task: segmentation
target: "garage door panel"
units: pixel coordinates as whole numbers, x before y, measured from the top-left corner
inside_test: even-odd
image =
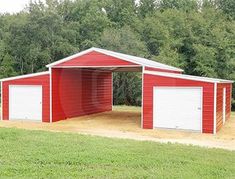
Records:
[[[153,115],[154,121],[154,127],[171,128],[185,129],[194,130],[201,130],[201,125],[202,101],[202,93],[201,88],[189,88],[181,87],[183,88],[169,87],[154,87],[154,105],[153,109],[154,117]]]
[[[42,86],[36,85],[31,85],[33,86],[27,85],[10,85],[9,88],[9,119],[12,120],[26,120],[41,121],[42,119]]]

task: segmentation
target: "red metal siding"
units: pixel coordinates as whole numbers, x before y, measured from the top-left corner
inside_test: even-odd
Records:
[[[50,122],[50,91],[49,93],[50,87],[49,78],[49,74],[47,75],[43,75],[31,77],[23,78],[14,80],[6,81],[2,82],[2,92],[3,100],[2,98],[3,106],[3,120],[9,120],[9,85],[42,85],[43,94],[42,95],[43,99],[42,116],[42,121],[45,122]]]
[[[220,129],[223,125],[223,89],[226,88],[226,119],[227,121],[230,117],[231,111],[231,94],[232,84],[226,83],[218,83],[217,86],[217,92],[216,115],[216,131],[219,131]]]
[[[203,119],[202,123],[203,133],[213,133],[213,119],[214,113],[213,115],[214,107],[214,84],[212,83],[201,82],[176,78],[165,77],[147,74],[144,74],[144,78],[143,99],[143,128],[148,129],[152,129],[153,127],[153,87],[156,86],[181,86],[190,87],[188,86],[197,87],[203,87]]]
[[[112,110],[112,73],[103,71],[92,70],[78,69],[67,69],[53,68],[52,71],[52,117],[53,121],[57,121],[62,120],[68,118],[80,116],[95,113],[107,111]]]
[[[58,66],[105,66],[128,66],[139,65],[134,63],[133,63],[110,56],[97,52],[93,51],[92,52],[85,54],[81,56],[75,58],[62,63],[55,65],[55,67]]]
[[[153,71],[164,72],[173,73],[182,74],[182,72],[178,71],[170,70],[166,70],[158,68],[146,67],[145,66],[145,70]]]

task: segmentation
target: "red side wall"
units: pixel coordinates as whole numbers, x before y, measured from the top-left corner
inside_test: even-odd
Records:
[[[112,73],[110,72],[80,69],[68,69],[52,68],[52,120],[55,121],[63,120],[63,119],[85,115],[95,113],[107,111],[112,110]]]
[[[173,73],[182,74],[182,72],[178,71],[171,70],[167,70],[156,68],[149,67],[145,67],[145,70],[153,71],[164,72]]]
[[[25,78],[2,82],[2,92],[3,100],[2,98],[3,106],[3,120],[9,120],[9,85],[42,85],[43,94],[42,95],[43,99],[42,104],[43,102],[42,113],[42,121],[45,122],[50,122],[50,91],[49,93],[50,87],[49,78],[49,74],[47,75],[43,75],[32,77]]]
[[[213,133],[213,119],[214,113],[213,115],[214,107],[214,84],[212,83],[201,82],[176,78],[164,77],[153,75],[148,74],[144,74],[144,78],[143,99],[143,128],[148,129],[152,129],[153,127],[153,87],[156,86],[183,86],[190,87],[188,86],[197,87],[203,87],[203,119],[202,123],[203,127],[203,133]]]
[[[86,54],[75,58],[65,62],[61,63],[57,65],[55,65],[55,67],[58,66],[105,66],[129,66],[138,65],[134,63],[133,63],[110,56],[97,52],[93,51],[91,52]]]
[[[217,86],[217,95],[216,112],[216,131],[220,131],[219,130],[223,125],[223,89],[226,88],[226,119],[227,121],[230,117],[231,111],[231,100],[232,88],[232,84],[222,83],[218,83]]]

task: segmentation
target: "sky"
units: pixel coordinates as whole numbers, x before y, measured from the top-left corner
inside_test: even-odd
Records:
[[[0,0],[0,13],[7,13],[5,12],[12,13],[16,13],[22,10],[23,10],[24,7],[28,4],[30,0]]]
[[[28,4],[30,0],[0,0],[0,13],[16,13],[24,9],[27,4]],[[140,0],[136,0],[137,3]],[[40,0],[43,1],[45,2],[45,0]]]

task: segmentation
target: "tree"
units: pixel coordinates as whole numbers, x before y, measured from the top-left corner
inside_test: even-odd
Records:
[[[3,59],[1,63],[0,70],[0,78],[3,78],[16,75],[17,74],[14,69],[14,67],[13,58],[8,54],[6,54]]]
[[[160,0],[159,3],[160,1],[159,9],[163,10],[166,9],[175,9],[184,11],[189,12],[193,10],[198,10],[198,1],[196,0]]]
[[[152,55],[159,55],[160,53],[160,48],[167,43],[167,42],[169,38],[169,32],[166,26],[160,21],[156,21],[156,18],[154,17],[147,17],[143,23],[143,28],[141,34],[143,39],[146,43],[148,50]]]
[[[216,77],[217,75],[215,69],[216,64],[215,55],[215,51],[213,48],[204,46],[200,44],[196,44],[193,46],[196,55],[192,58],[192,62],[190,62],[195,64],[194,73],[201,76]]]
[[[148,56],[148,51],[147,51],[145,43],[141,40],[141,38],[137,32],[136,32],[128,26],[126,26],[119,29],[115,29],[111,28],[104,30],[104,31],[99,42],[100,47],[112,50],[118,51],[123,53],[127,53],[133,55],[143,56]]]
[[[225,13],[232,18],[235,19],[235,1],[233,0],[218,0],[216,1],[219,8]]]
[[[135,21],[137,17],[136,12],[136,5],[135,0],[105,0],[104,3],[104,9],[106,13],[108,18],[113,22],[114,22],[117,27],[121,27],[126,25],[130,25]]]
[[[126,26],[119,30],[117,29],[111,29],[105,30],[101,38],[100,42],[99,42],[101,47],[112,50],[129,54],[143,56],[147,56],[147,50],[145,44],[140,39],[140,38],[137,33],[133,31],[130,27]],[[121,72],[115,72],[113,78],[113,92],[114,104],[139,105],[141,105],[141,74],[139,73]]]
[[[139,3],[137,10],[138,10],[138,13],[141,18],[145,18],[146,16],[150,16],[154,13],[156,6],[156,1],[154,0],[140,0]]]

